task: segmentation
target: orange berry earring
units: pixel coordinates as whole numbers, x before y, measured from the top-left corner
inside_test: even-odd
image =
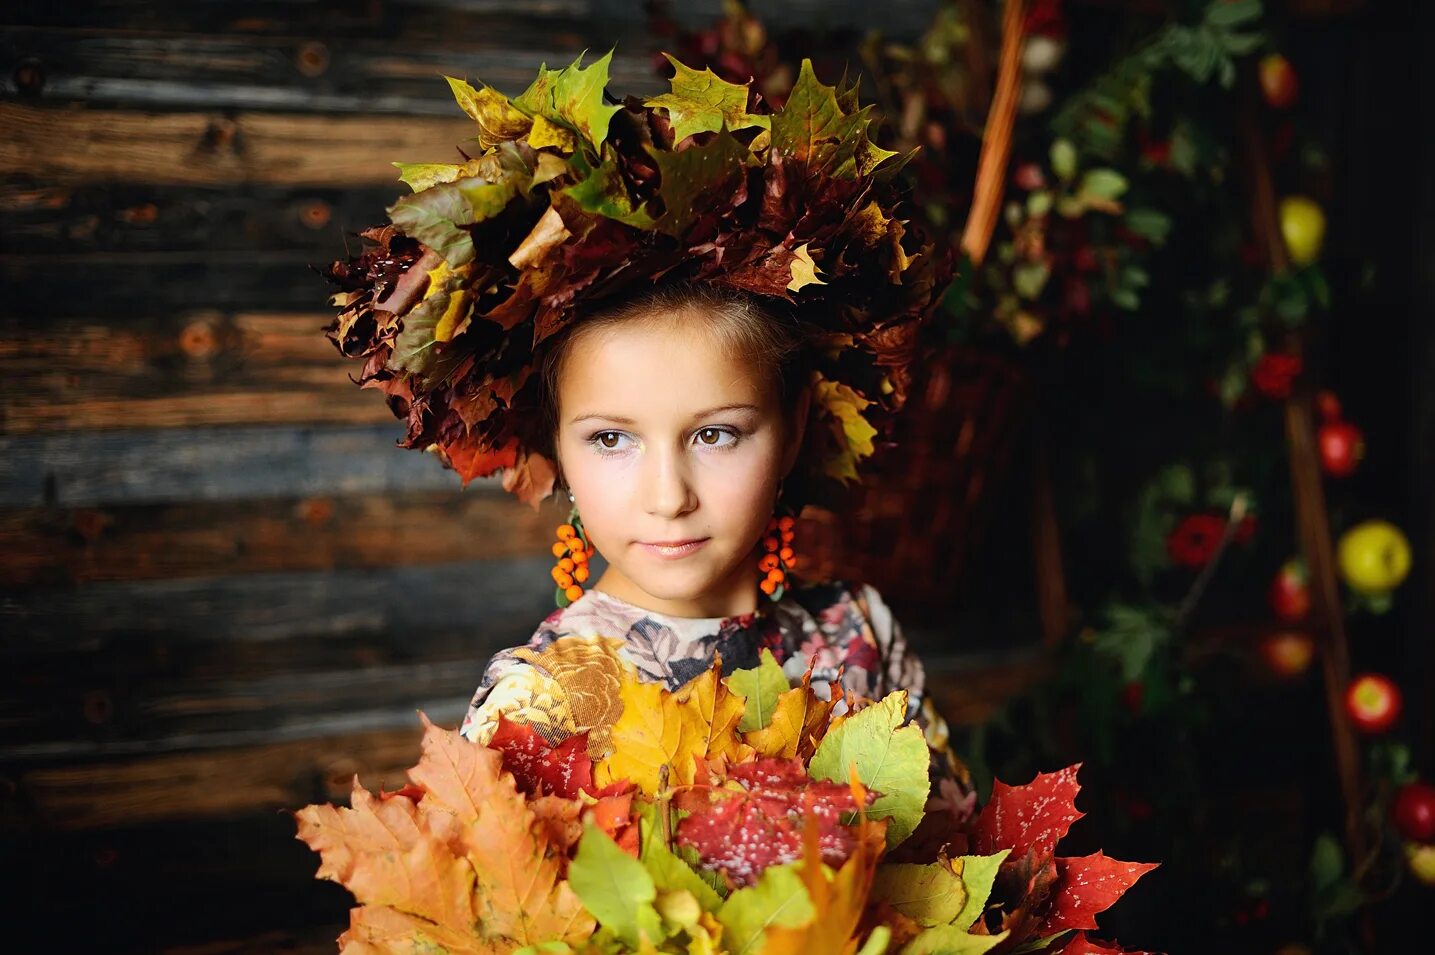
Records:
[[[776,511],[770,520],[762,541],[764,553],[759,562],[760,579],[759,587],[773,602],[781,599],[789,583],[789,575],[796,562],[796,556],[792,544],[795,534],[796,517],[792,510],[779,500]]]
[[[557,542],[550,549],[557,560],[551,574],[556,584],[555,603],[561,609],[580,598],[584,592],[582,584],[587,581],[590,573],[589,561],[595,555],[595,550],[587,538],[575,504],[566,523],[560,524],[556,529]]]

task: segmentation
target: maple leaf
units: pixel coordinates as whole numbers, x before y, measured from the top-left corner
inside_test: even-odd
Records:
[[[746,197],[742,185],[742,171],[751,158],[750,152],[723,127],[707,142],[676,151],[662,150],[650,147],[647,151],[659,168],[661,177],[658,191],[666,211],[655,223],[659,230],[674,236],[681,236],[697,216],[713,203],[702,200],[727,192],[725,201],[730,205],[739,204]]]
[[[580,789],[595,790],[592,779],[592,764],[587,751],[587,733],[574,734],[553,747],[527,723],[511,721],[500,713],[496,728],[486,745],[501,752],[503,769],[512,774],[518,787],[529,796],[551,794],[576,800]]]
[[[459,824],[449,836],[466,858],[474,874],[474,911],[481,940],[510,940],[522,946],[557,939],[581,939],[592,933],[593,921],[567,883],[559,881],[561,856],[540,837],[542,830],[510,774],[502,772],[502,756],[498,751],[471,743],[453,731],[441,729],[422,716],[425,727],[420,762],[409,771],[409,777],[427,792],[420,805],[426,812],[447,811]]]
[[[762,759],[732,767],[727,781],[741,784],[741,790],[722,786],[693,786],[677,793],[673,805],[690,814],[677,825],[677,842],[697,849],[703,868],[723,873],[735,885],[752,885],[767,868],[795,860],[801,852],[804,820],[815,826],[823,860],[838,866],[850,855],[854,842],[853,831],[842,823],[843,815],[853,813],[867,803],[856,803],[850,785],[810,779],[799,760]],[[863,798],[869,801],[876,794],[864,791]]]
[[[829,476],[843,480],[857,480],[856,464],[862,458],[871,455],[875,449],[873,439],[878,431],[862,416],[862,411],[873,403],[845,384],[821,378],[815,382],[813,398],[830,416],[839,454],[827,464]]]
[[[489,86],[476,89],[465,81],[445,75],[458,105],[478,124],[480,131],[478,140],[483,148],[487,149],[501,142],[518,139],[528,132],[534,121],[511,104],[506,96]]]
[[[903,725],[908,697],[907,690],[897,690],[838,723],[822,739],[808,766],[808,773],[817,779],[839,780],[847,777],[850,766],[854,765],[864,786],[883,794],[865,811],[871,817],[888,817],[887,842],[889,848],[897,845],[914,830],[922,817],[930,788],[929,772],[930,754],[921,728],[914,723]]]
[[[607,137],[611,118],[621,107],[604,105],[603,94],[608,82],[609,67],[613,51],[609,51],[587,68],[581,68],[582,53],[569,65],[561,70],[549,70],[544,62],[532,84],[511,103],[528,115],[539,116],[582,137],[596,151],[601,149]]]
[[[502,468],[515,466],[517,459],[517,441],[511,442],[504,447],[493,449],[481,444],[476,436],[471,435],[454,442],[437,446],[447,459],[450,465],[460,475],[462,488],[475,478],[489,475]]]
[[[1076,776],[1082,764],[1078,763],[1055,772],[1038,774],[1029,784],[1010,786],[998,780],[994,781],[991,797],[980,813],[973,834],[974,847],[979,854],[991,854],[1003,849],[1011,849],[1013,861],[1033,851],[1040,855],[1051,854],[1074,822],[1086,815],[1074,807],[1074,800],[1080,789]]]
[[[1156,863],[1137,863],[1114,860],[1099,852],[1084,857],[1056,858],[1057,882],[1052,895],[1051,907],[1037,931],[1044,935],[1067,929],[1094,929],[1098,927],[1093,917],[1111,906],[1144,874],[1158,867]]]
[[[790,266],[792,280],[786,287],[791,291],[796,291],[809,284],[827,284],[824,280],[817,278],[817,267],[808,249],[808,243],[805,242],[794,250],[794,257]]]
[[[744,702],[720,681],[721,656],[717,656],[710,669],[674,693],[655,683],[645,683],[631,667],[620,673],[620,695],[623,711],[611,728],[612,752],[594,767],[594,780],[601,787],[626,778],[651,797],[660,790],[663,768],[667,767],[667,786],[692,785],[699,761],[715,757],[743,758],[748,754],[735,733],[744,711]]]
[[[732,83],[719,78],[709,67],[698,72],[667,53],[662,53],[676,70],[670,81],[671,91],[643,101],[645,106],[667,109],[675,144],[693,133],[717,131],[725,125],[728,129],[755,127],[770,128],[771,116],[763,114],[748,114],[746,110],[749,94],[749,86]]]

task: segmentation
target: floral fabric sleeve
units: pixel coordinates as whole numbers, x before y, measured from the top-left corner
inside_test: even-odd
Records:
[[[878,591],[869,584],[861,584],[854,596],[871,626],[882,656],[881,695],[903,687],[909,692],[907,718],[914,720],[922,730],[932,757],[929,809],[942,808],[960,814],[974,806],[975,793],[969,771],[950,747],[948,725],[927,693],[925,667],[906,640],[901,626]]]

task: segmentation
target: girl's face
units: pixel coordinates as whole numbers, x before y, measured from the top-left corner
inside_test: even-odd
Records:
[[[558,389],[558,457],[587,534],[609,565],[594,587],[647,609],[687,617],[729,616],[754,610],[758,602],[757,545],[773,512],[779,482],[796,460],[806,401],[792,423],[784,418],[775,381],[738,357],[728,355],[702,323],[700,312],[635,320],[579,333],[564,359]]]

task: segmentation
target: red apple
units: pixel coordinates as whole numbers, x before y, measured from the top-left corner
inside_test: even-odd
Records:
[[[1435,845],[1412,843],[1406,843],[1404,848],[1409,870],[1417,880],[1428,886],[1435,886]]]
[[[1402,710],[1403,698],[1398,686],[1386,676],[1374,673],[1368,673],[1356,677],[1349,686],[1345,698],[1346,711],[1356,728],[1365,733],[1378,734],[1387,731],[1396,723]]]
[[[1288,108],[1296,101],[1298,86],[1296,74],[1289,60],[1281,54],[1273,53],[1262,58],[1259,64],[1259,80],[1264,97],[1270,106],[1280,109]]]
[[[1278,677],[1289,679],[1297,678],[1308,669],[1315,653],[1315,643],[1309,635],[1298,631],[1282,631],[1268,635],[1263,639],[1260,648],[1262,656],[1270,670]]]
[[[1307,569],[1302,558],[1292,558],[1284,563],[1272,581],[1268,596],[1270,606],[1277,617],[1286,622],[1298,622],[1305,619],[1311,608],[1311,598]]]
[[[1397,791],[1391,805],[1391,817],[1396,827],[1406,839],[1424,843],[1435,841],[1435,787],[1423,782],[1415,781],[1401,786]]]
[[[1364,455],[1365,448],[1363,434],[1357,426],[1342,420],[1326,421],[1320,426],[1317,434],[1319,455],[1323,470],[1332,477],[1347,477],[1353,474]]]

